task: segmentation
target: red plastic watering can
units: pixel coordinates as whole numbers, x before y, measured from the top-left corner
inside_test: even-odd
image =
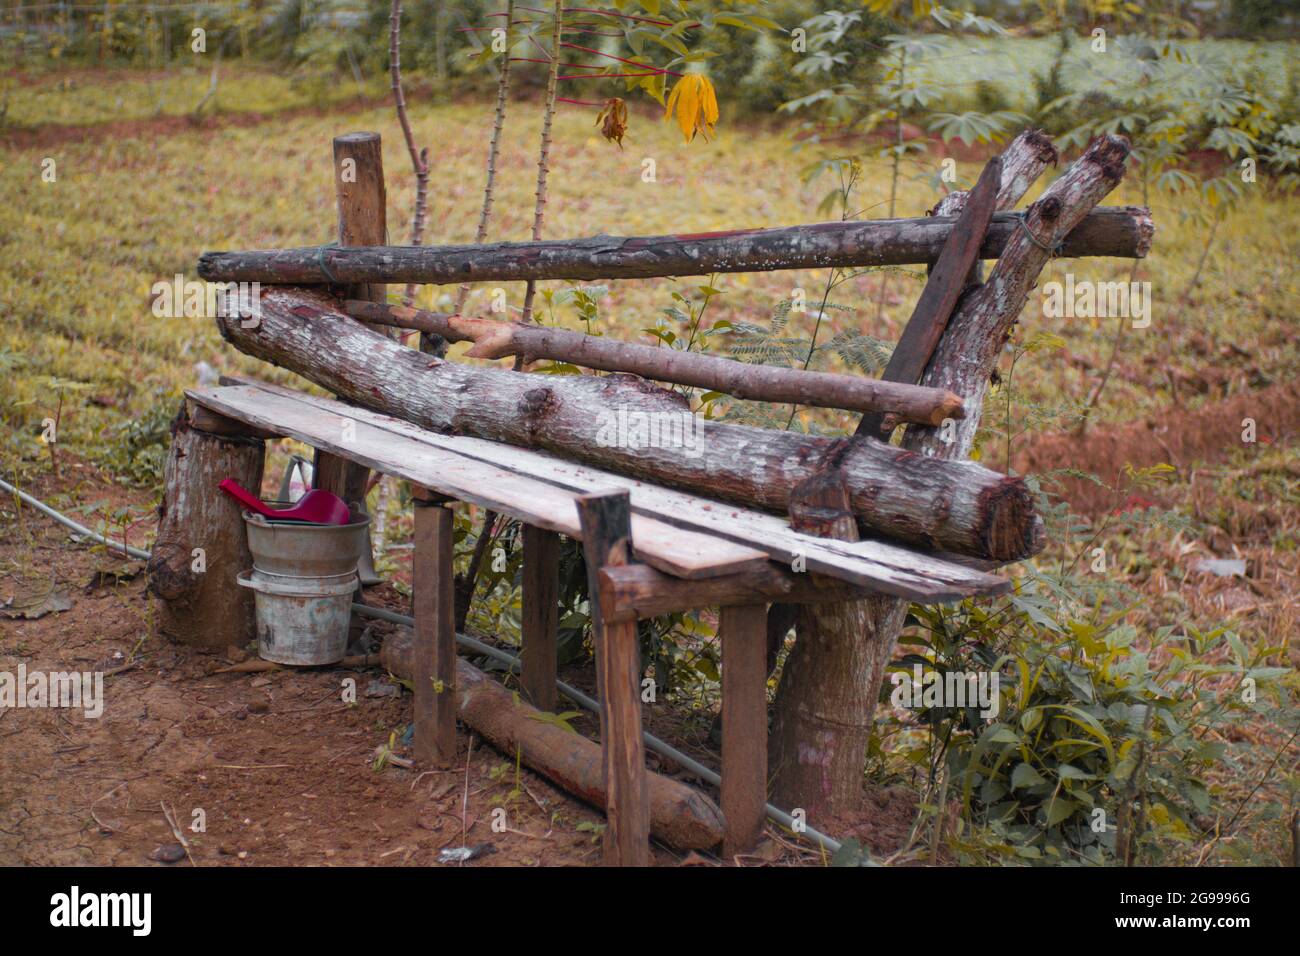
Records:
[[[325,490],[315,489],[309,491],[291,507],[286,509],[271,508],[232,479],[228,478],[220,482],[219,487],[249,509],[269,519],[279,521],[291,521],[335,525],[347,525],[353,520],[347,504],[339,497]]]

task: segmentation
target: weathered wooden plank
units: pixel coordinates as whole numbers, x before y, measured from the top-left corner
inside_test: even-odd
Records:
[[[603,609],[607,619],[619,621],[645,619],[677,611],[781,601],[792,604],[850,600],[876,594],[873,589],[847,583],[819,574],[796,573],[770,561],[766,568],[760,571],[689,581],[667,575],[647,565],[639,564],[601,570]]]
[[[939,257],[931,270],[925,286],[881,376],[882,380],[896,383],[915,384],[923,374],[962,293],[993,214],[1002,176],[1002,161],[996,157],[986,164]],[[886,421],[885,411],[872,411],[862,416],[855,433],[883,439],[882,428]],[[890,432],[898,417],[891,416]]]
[[[270,392],[293,397],[315,408],[341,415],[352,415],[396,434],[581,494],[621,487],[629,491],[634,516],[650,517],[684,531],[696,531],[753,548],[789,568],[796,565],[808,571],[816,571],[881,592],[931,602],[957,600],[975,594],[1001,593],[1011,585],[1005,579],[882,541],[849,542],[821,539],[793,531],[785,518],[668,489],[565,460],[546,453],[464,436],[439,435],[399,419],[249,379],[231,378]]]
[[[187,392],[188,397],[229,417],[282,432],[308,444],[361,463],[380,472],[396,475],[454,498],[514,516],[525,522],[573,537],[579,534],[574,492],[478,461],[375,425],[373,414],[337,402],[322,407],[305,402],[291,392],[285,395],[243,385]],[[767,558],[761,551],[699,533],[686,532],[638,514],[632,519],[636,552],[641,559],[669,573],[688,578],[713,576],[765,567]]]
[[[726,858],[752,849],[761,837],[765,812],[767,785],[766,605],[762,604],[722,607],[719,624],[722,655],[722,697],[721,810],[726,821],[723,854]]]
[[[598,571],[603,567],[625,565],[631,561],[631,515],[626,492],[580,497],[578,504],[584,550],[588,572],[598,676],[603,767],[607,798],[607,828],[604,835],[604,864],[614,866],[649,866],[649,798],[640,708],[641,658],[635,622],[607,622],[600,611]]]
[[[454,530],[452,510],[438,501],[415,500],[414,547],[412,561],[412,601],[414,619],[414,750],[417,761],[424,765],[447,767],[453,764],[456,754],[456,656],[453,584]]]
[[[199,404],[187,401],[187,411],[190,427],[209,434],[224,437],[263,440],[275,440],[282,436],[246,424],[219,414]]]
[[[538,279],[607,279],[705,275],[723,273],[927,263],[936,259],[956,221],[955,217],[831,222],[780,228],[646,237],[598,236],[580,239],[445,246],[376,246],[365,250],[311,247],[264,251],[204,252],[199,259],[199,276],[210,281],[252,281],[292,285],[369,282],[441,284]],[[1150,249],[1150,211],[1133,207],[1097,208],[1065,238],[1063,256],[1141,257]],[[1018,228],[1013,214],[996,216],[980,252],[982,259],[997,258]]]
[[[559,536],[553,532],[526,524],[523,529],[523,561],[520,683],[527,698],[534,706],[543,711],[552,712],[556,709],[558,599],[559,589]]]

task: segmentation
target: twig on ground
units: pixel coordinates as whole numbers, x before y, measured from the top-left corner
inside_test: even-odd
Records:
[[[168,808],[164,802],[160,801],[159,805],[163,812],[166,820],[173,834],[184,850],[186,855],[193,867],[198,865],[192,856],[189,842],[184,835],[175,818],[172,810]]]

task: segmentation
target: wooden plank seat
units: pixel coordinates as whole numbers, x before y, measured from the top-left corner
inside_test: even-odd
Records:
[[[415,752],[420,761],[448,765],[455,754],[454,637],[451,579],[452,539],[449,503],[463,500],[517,519],[525,525],[523,688],[542,709],[554,708],[557,534],[582,540],[589,560],[607,819],[605,861],[612,864],[643,865],[649,862],[645,763],[641,740],[641,675],[635,622],[638,617],[714,605],[722,608],[719,631],[724,646],[721,805],[726,821],[724,855],[747,850],[760,838],[766,803],[766,604],[845,600],[880,592],[933,603],[1004,591],[1010,582],[978,569],[880,541],[845,541],[793,531],[789,519],[649,484],[528,449],[473,438],[437,434],[391,416],[243,377],[185,393],[195,413],[212,432],[292,437],[329,454],[411,482],[416,490],[416,551],[413,559]]]
[[[530,494],[548,504],[615,489],[630,492],[634,554],[647,564],[681,578],[708,578],[741,571],[763,572],[769,559],[788,568],[792,565],[877,592],[928,602],[944,602],[1007,590],[1009,582],[982,570],[879,540],[837,541],[792,531],[787,518],[662,487],[562,459],[544,452],[463,436],[440,435],[399,419],[329,399],[246,378],[226,378],[232,385],[185,393],[200,404],[251,425],[289,435],[314,446],[322,440],[329,451],[369,464],[356,448],[350,453],[339,448],[340,421],[351,419],[356,436],[381,434],[390,452],[417,456],[408,462],[444,463],[448,470],[441,478],[418,465],[400,463],[374,468],[543,527],[578,538],[576,514],[570,523],[556,510],[548,525],[539,514],[529,515]],[[701,535],[716,546],[729,543],[741,550],[706,553],[693,558],[672,552],[674,548],[705,549]],[[314,431],[315,439],[294,432],[291,424]],[[476,484],[466,489],[455,480],[470,475]],[[502,490],[488,483],[503,480]],[[277,422],[277,413],[293,416]]]

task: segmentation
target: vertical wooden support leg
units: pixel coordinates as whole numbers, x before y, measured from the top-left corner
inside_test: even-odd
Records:
[[[414,659],[414,750],[417,761],[426,765],[449,766],[454,762],[456,747],[455,669],[456,665],[453,583],[453,512],[440,500],[426,498],[416,498],[413,563]]]
[[[765,815],[767,772],[767,744],[766,648],[767,611],[764,604],[722,607],[720,617],[720,633],[722,649],[722,746],[721,807],[726,823],[722,854],[727,858],[752,849],[760,839]]]
[[[635,622],[605,624],[601,610],[599,568],[623,565],[631,562],[630,496],[625,492],[580,497],[577,502],[588,573],[600,692],[600,726],[607,823],[603,847],[603,863],[610,866],[649,866],[649,795],[640,714],[640,683],[642,670]]]
[[[216,488],[221,479],[231,478],[256,493],[262,486],[265,441],[236,426],[219,435],[200,428],[183,401],[171,428],[172,442],[166,465],[164,494],[159,513],[159,531],[148,563],[149,589],[154,598],[156,632],[180,643],[221,648],[233,645],[241,647],[256,637],[253,593],[237,584],[236,577],[253,565],[240,505]]]
[[[386,191],[383,168],[381,136],[373,132],[355,132],[336,137],[333,141],[334,179],[338,220],[338,242],[340,246],[364,246],[383,245],[386,241]],[[367,467],[317,450],[314,463],[314,487],[330,491],[365,512],[365,490],[369,475]],[[348,288],[347,293],[351,298],[382,302],[386,299],[385,286],[362,284]]]
[[[554,712],[557,704],[556,685],[556,649],[558,618],[559,537],[557,533],[525,524],[523,529],[522,652],[521,683],[526,696],[533,705],[543,711]]]

